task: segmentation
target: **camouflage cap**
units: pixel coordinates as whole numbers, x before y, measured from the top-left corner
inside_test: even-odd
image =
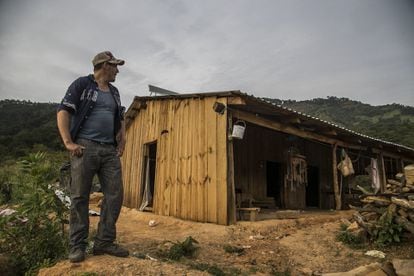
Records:
[[[119,65],[123,65],[125,62],[125,61],[120,59],[116,59],[110,51],[106,51],[99,53],[93,58],[92,62],[93,66],[95,66],[104,62],[107,62],[113,64]]]

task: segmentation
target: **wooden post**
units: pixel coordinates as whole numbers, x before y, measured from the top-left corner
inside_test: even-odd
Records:
[[[228,171],[227,175],[228,199],[227,205],[228,207],[228,224],[232,224],[236,223],[236,201],[235,194],[234,171],[234,160],[233,141],[229,137],[230,134],[229,131],[232,125],[232,114],[228,111],[228,115],[227,136],[227,159],[228,167],[227,165]]]
[[[380,190],[382,194],[385,190],[387,182],[385,167],[384,159],[383,154],[381,151],[378,155],[379,172],[380,180]]]
[[[404,160],[402,159],[398,160],[400,161],[400,164],[401,170],[398,172],[403,173],[404,173]]]
[[[341,192],[339,189],[338,179],[337,170],[337,158],[336,154],[337,148],[337,144],[334,144],[332,155],[333,175],[333,185],[334,189],[335,201],[336,210],[341,210],[341,204],[342,206],[341,197]]]

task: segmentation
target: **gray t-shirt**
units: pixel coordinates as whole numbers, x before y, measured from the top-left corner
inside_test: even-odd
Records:
[[[114,143],[114,118],[116,110],[116,104],[113,97],[111,93],[98,90],[98,95],[95,106],[92,111],[88,118],[86,119],[79,132],[78,137],[104,143]]]

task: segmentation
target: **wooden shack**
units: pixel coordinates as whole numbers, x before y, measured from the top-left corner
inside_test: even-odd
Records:
[[[377,139],[346,129],[342,127],[237,91],[145,97],[136,97],[126,113],[127,143],[122,161],[124,185],[124,205],[142,210],[148,210],[160,215],[172,216],[188,220],[226,225],[237,221],[237,209],[254,206],[276,210],[285,209],[339,209],[346,207],[344,201],[354,194],[349,194],[337,166],[344,151],[353,159],[355,174],[366,174],[365,169],[374,157],[378,162],[379,178],[382,190],[388,176],[401,171],[404,166],[414,161],[414,150],[408,147]],[[235,129],[244,130],[242,139],[236,137]]]

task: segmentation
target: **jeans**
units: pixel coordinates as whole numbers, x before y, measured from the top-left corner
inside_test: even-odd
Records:
[[[89,197],[94,175],[97,174],[99,179],[104,196],[102,201],[100,219],[97,234],[95,238],[95,246],[100,247],[114,242],[116,238],[116,222],[119,216],[122,204],[123,198],[122,173],[120,159],[117,155],[115,146],[106,144],[102,144],[84,139],[77,139],[76,143],[84,146],[83,155],[80,157],[73,156],[71,159],[71,178],[70,191],[71,199],[70,222],[70,234],[69,241],[71,248],[77,248],[86,249],[89,229]]]

